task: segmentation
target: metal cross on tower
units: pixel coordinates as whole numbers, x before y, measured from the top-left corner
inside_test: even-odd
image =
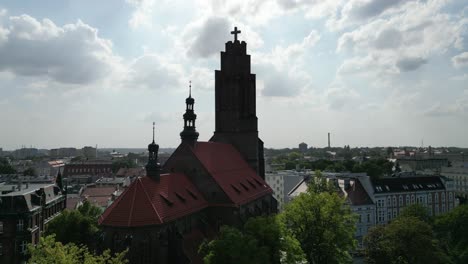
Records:
[[[231,33],[232,34],[234,35],[234,41],[237,41],[237,35],[241,33],[241,31],[236,28],[238,27],[235,27],[233,32],[232,30]]]

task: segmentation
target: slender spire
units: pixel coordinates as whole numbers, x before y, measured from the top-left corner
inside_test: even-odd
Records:
[[[191,79],[189,82],[189,98],[191,98]]]
[[[158,156],[159,144],[158,146],[155,142],[155,122],[153,122],[153,141],[148,146],[148,162],[146,166],[146,170],[147,176],[155,180],[159,181],[161,168],[159,163],[157,162]]]
[[[155,122],[153,122],[153,141],[152,141],[154,144],[155,140]]]

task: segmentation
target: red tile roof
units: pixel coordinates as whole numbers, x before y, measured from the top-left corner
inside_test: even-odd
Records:
[[[241,205],[250,202],[267,194],[272,193],[272,189],[268,185],[248,164],[237,150],[232,145],[223,143],[213,142],[197,142],[193,151],[196,156],[211,175],[235,205]]]
[[[98,221],[100,225],[109,226],[131,227],[161,224],[205,208],[208,204],[202,195],[190,181],[186,175],[181,173],[172,173],[168,174],[161,174],[159,182],[145,176],[137,178],[116,200],[112,205],[107,208]]]

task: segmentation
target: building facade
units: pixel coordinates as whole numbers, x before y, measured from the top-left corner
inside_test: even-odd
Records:
[[[400,212],[407,206],[415,204],[421,204],[427,208],[429,215],[434,216],[450,211],[455,207],[456,201],[455,195],[453,191],[447,188],[442,178],[438,176],[415,176],[417,177],[394,178],[384,178],[373,182],[373,199],[376,205],[376,224],[385,224],[399,216]]]
[[[0,190],[0,263],[11,264],[19,263],[26,260],[26,251],[28,243],[37,244],[48,222],[52,220],[62,212],[66,206],[66,197],[59,186],[55,184],[20,184],[16,185],[1,185]]]
[[[311,174],[310,172],[290,170],[284,170],[280,171],[277,171],[265,174],[265,180],[272,189],[274,197],[278,203],[278,211],[282,211],[285,205],[289,202],[289,198],[288,193],[300,182],[306,177]]]

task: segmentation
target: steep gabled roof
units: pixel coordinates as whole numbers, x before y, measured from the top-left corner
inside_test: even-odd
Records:
[[[241,155],[232,145],[223,143],[213,142],[197,142],[194,148],[192,149],[195,155],[205,168],[209,172],[216,182],[223,190],[230,199],[236,205],[241,205],[250,202],[267,194],[272,193],[272,189],[268,185],[248,164]]]
[[[373,204],[372,200],[362,185],[359,179],[356,178],[353,183],[349,185],[350,186],[345,189],[345,191],[347,194],[347,198],[351,204],[352,205],[356,206]]]
[[[181,173],[171,173],[167,174],[161,174],[159,182],[148,177],[140,177],[135,180],[100,217],[98,221],[100,225],[109,226],[134,227],[139,226],[156,225],[161,224],[192,213],[205,208],[208,204],[202,195],[190,181],[186,175]]]

